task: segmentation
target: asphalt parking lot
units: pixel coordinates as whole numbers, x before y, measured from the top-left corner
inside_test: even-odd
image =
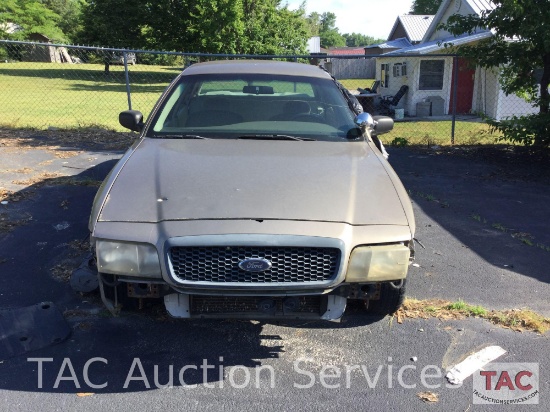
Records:
[[[314,410],[337,408],[367,410],[443,410],[448,411],[499,410],[503,407],[473,404],[471,376],[460,387],[447,383],[444,372],[484,346],[497,345],[507,351],[497,361],[539,363],[540,404],[524,408],[548,411],[550,335],[504,328],[482,319],[380,318],[365,315],[356,305],[349,308],[341,323],[225,321],[176,321],[158,309],[112,317],[103,309],[96,295],[74,293],[67,279],[86,254],[87,224],[90,207],[99,183],[105,177],[130,141],[124,134],[92,133],[75,138],[65,132],[13,132],[4,130],[0,132],[0,187],[9,203],[0,205],[0,312],[51,301],[63,315],[71,330],[69,338],[34,351],[17,354],[9,347],[0,365],[0,401],[12,410],[135,410],[185,409],[198,410]],[[548,217],[550,186],[548,163],[517,159],[503,151],[427,148],[390,148],[390,161],[410,193],[417,218],[417,263],[409,271],[408,296],[418,299],[461,300],[490,310],[529,309],[550,317],[550,221]],[[432,377],[423,380],[421,371],[429,366]]]

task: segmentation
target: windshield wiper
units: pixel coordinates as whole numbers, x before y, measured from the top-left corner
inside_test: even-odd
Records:
[[[237,138],[240,139],[244,139],[267,140],[285,140],[306,141],[314,141],[315,139],[304,137],[299,137],[290,135],[278,134],[254,134],[252,135],[243,135]]]
[[[171,139],[209,139],[211,138],[200,136],[201,135],[185,134],[169,134],[165,135],[154,135],[152,136],[156,138]]]

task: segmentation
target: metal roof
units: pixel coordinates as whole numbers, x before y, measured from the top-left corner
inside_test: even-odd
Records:
[[[409,41],[409,40],[403,37],[398,39],[379,44],[372,45],[365,47],[365,49],[369,49],[376,48],[384,49],[395,48],[399,49],[406,48],[412,46],[412,45]]]
[[[470,35],[464,35],[457,37],[451,37],[441,40],[436,40],[397,50],[387,53],[383,56],[393,56],[407,54],[427,54],[445,50],[444,43],[451,43],[455,46],[459,46],[465,44],[481,40],[486,39],[492,36],[492,31],[487,31],[485,32],[477,33]]]
[[[466,1],[475,12],[479,15],[481,15],[481,12],[487,10],[492,10],[496,8],[495,4],[492,1],[488,0],[466,0]]]
[[[407,34],[408,38],[411,42],[420,42],[423,38],[435,15],[400,15],[396,20],[388,38],[389,40],[393,35],[400,22],[404,29]]]

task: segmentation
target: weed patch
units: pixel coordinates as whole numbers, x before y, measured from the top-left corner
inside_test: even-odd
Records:
[[[498,326],[511,329],[517,331],[531,331],[543,334],[547,332],[550,328],[550,318],[547,318],[529,309],[519,309],[496,311],[491,311],[478,305],[471,305],[461,300],[454,302],[436,299],[428,300],[419,300],[407,298],[402,307],[396,314],[398,323],[402,323],[407,318],[413,319],[418,318],[428,319],[429,318],[436,318],[442,320],[449,320],[464,319],[469,317],[473,317],[485,319]]]

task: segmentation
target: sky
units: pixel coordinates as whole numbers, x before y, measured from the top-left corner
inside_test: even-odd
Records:
[[[336,25],[340,33],[350,33],[354,32],[378,38],[386,39],[390,32],[396,19],[400,15],[407,14],[411,7],[413,0],[307,0],[306,5],[306,13],[316,12],[320,13],[329,12],[336,14],[337,18]],[[290,9],[297,9],[304,0],[286,0]],[[285,0],[280,3],[285,5]]]

